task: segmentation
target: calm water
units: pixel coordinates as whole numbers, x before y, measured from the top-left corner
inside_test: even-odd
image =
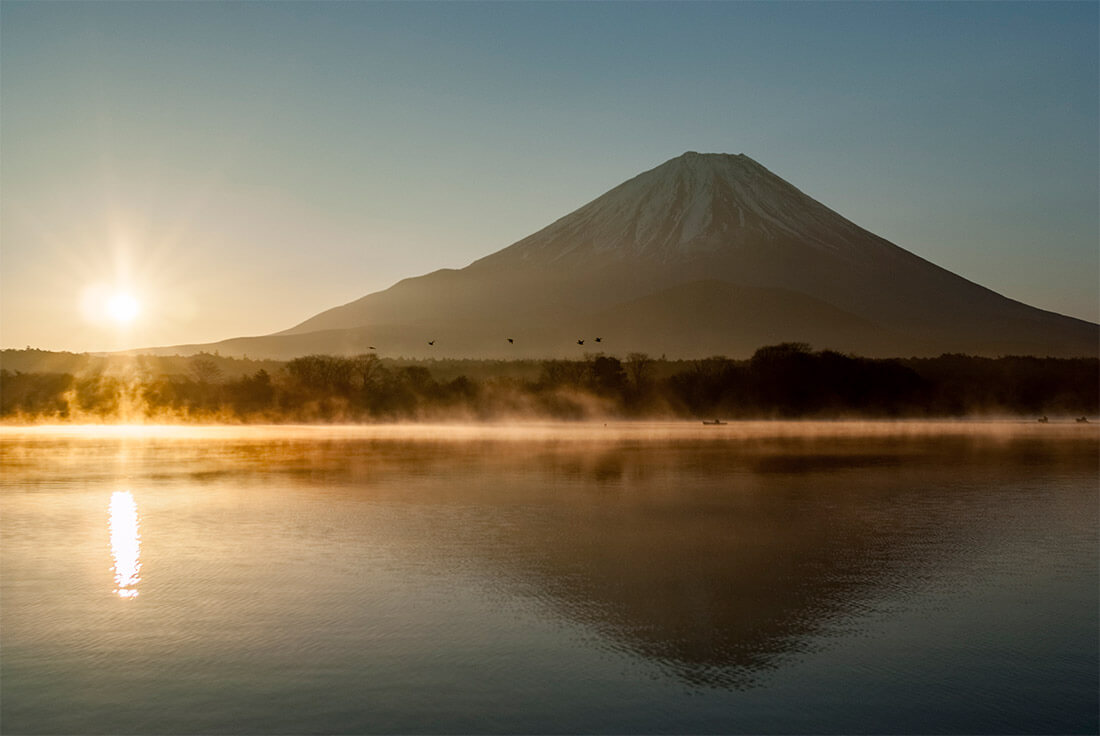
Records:
[[[1096,732],[1098,728],[1098,484],[1100,436],[1095,425],[761,424],[706,427],[691,425],[230,429],[0,430],[2,565],[0,583],[0,726],[4,733],[725,732]]]

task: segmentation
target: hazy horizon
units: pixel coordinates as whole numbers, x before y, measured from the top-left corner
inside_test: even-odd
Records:
[[[1098,17],[1096,4],[438,4],[97,4],[4,2],[2,16],[2,252],[0,345],[78,351],[196,343],[274,332],[411,276],[465,265],[529,235],[628,178],[689,150],[746,154],[853,222],[946,269],[1026,304],[1096,323],[1100,310],[1100,181],[1098,177]],[[111,303],[115,321],[88,312],[121,291],[135,300]]]

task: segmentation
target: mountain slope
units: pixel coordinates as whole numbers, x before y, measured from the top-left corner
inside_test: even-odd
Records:
[[[277,335],[248,339],[254,354],[284,354],[308,344],[322,351],[356,351],[370,344],[389,354],[427,355],[426,340],[438,338],[447,355],[479,355],[509,336],[528,335],[526,349],[546,356],[568,354],[573,336],[582,337],[601,323],[653,351],[687,355],[741,354],[750,349],[738,335],[800,339],[815,345],[871,354],[925,355],[951,351],[991,354],[1096,355],[1100,334],[1097,325],[1028,307],[944,270],[855,225],[746,156],[689,152],[631,179],[530,236],[458,270],[443,270],[401,281],[390,288],[323,312]],[[221,351],[236,350],[237,340],[218,344]],[[823,323],[810,315],[833,315]],[[745,309],[757,304],[751,319]]]

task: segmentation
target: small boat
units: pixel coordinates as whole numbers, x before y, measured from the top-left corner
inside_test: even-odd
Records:
[[[1077,418],[1074,420],[1078,423],[1087,423],[1090,421],[1084,416]]]
[[[1044,416],[1039,417],[1037,421],[1044,424],[1048,423],[1049,421],[1048,417],[1044,415]]]
[[[704,425],[725,425],[728,423],[723,421],[716,419],[712,421],[703,420],[702,423]]]

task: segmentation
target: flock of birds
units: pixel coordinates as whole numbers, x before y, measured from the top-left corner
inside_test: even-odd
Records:
[[[575,344],[583,346],[586,341],[583,339],[577,339]],[[602,343],[602,337],[595,337],[593,341],[596,343]],[[514,344],[514,338],[508,337],[510,338],[505,338],[509,344]],[[368,350],[375,351],[378,349],[374,346],[369,344]],[[426,341],[429,346],[434,346],[435,340]]]

